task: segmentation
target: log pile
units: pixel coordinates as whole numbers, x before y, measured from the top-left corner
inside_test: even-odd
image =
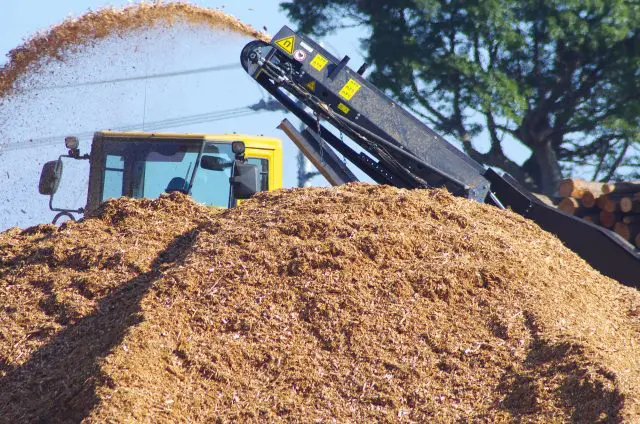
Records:
[[[578,179],[566,179],[561,181],[558,190],[562,199],[557,206],[560,210],[570,215],[574,215],[595,224],[600,225],[614,231],[623,238],[636,246],[640,248],[640,181],[636,181],[605,183],[589,181]]]

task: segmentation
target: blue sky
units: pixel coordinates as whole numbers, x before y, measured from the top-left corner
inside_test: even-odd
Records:
[[[52,61],[43,65],[40,71],[19,82],[26,90],[0,104],[0,231],[13,226],[25,227],[50,221],[54,214],[48,208],[48,198],[37,193],[37,184],[42,164],[64,153],[63,139],[64,135],[79,135],[83,152],[88,152],[92,133],[97,130],[143,123],[147,124],[172,118],[205,114],[245,107],[269,97],[239,66],[239,53],[248,38],[220,34],[204,28],[179,27],[175,29],[154,29],[130,34],[121,39],[116,37],[81,49],[67,56],[64,62]],[[2,14],[0,18],[0,65],[7,62],[6,54],[39,31],[44,31],[68,17],[78,17],[90,10],[96,10],[105,6],[125,6],[132,2],[114,1],[58,0],[54,2],[0,0]],[[296,148],[276,127],[285,116],[293,122],[298,122],[292,115],[281,112],[267,112],[256,115],[235,117],[228,119],[170,127],[162,131],[219,133],[238,132],[274,136],[282,139],[285,147],[285,186],[294,186],[296,182]],[[276,0],[254,1],[196,1],[192,3],[205,7],[221,9],[258,29],[266,27],[272,35],[283,25],[295,27],[280,10]],[[64,179],[57,197],[56,205],[72,208],[83,207],[86,196],[87,162],[65,163]],[[237,63],[237,68],[168,78],[61,89],[50,87],[218,66]],[[362,60],[358,38],[363,32],[356,29],[325,39],[325,47],[338,56],[348,54],[356,67]],[[320,178],[315,178],[314,185],[327,184]]]
[[[148,128],[156,122],[174,119],[181,124],[164,128],[160,131],[206,133],[212,134],[237,132],[277,137],[283,141],[285,158],[284,169],[284,186],[296,186],[296,146],[276,127],[285,116],[297,125],[297,118],[283,112],[266,112],[258,114],[230,114],[224,119],[189,121],[181,118],[203,115],[220,118],[219,112],[239,109],[270,98],[244,71],[239,64],[239,53],[249,38],[218,33],[210,29],[181,26],[174,28],[155,28],[108,39],[66,55],[64,61],[48,61],[35,73],[29,74],[17,84],[26,88],[18,95],[0,101],[0,231],[14,226],[25,227],[50,221],[55,214],[48,209],[48,197],[39,195],[37,187],[41,166],[66,152],[63,143],[64,135],[79,136],[81,150],[88,153],[93,131],[123,127]],[[0,66],[6,63],[6,54],[41,30],[45,31],[69,17],[78,17],[90,10],[97,10],[105,6],[122,7],[136,2],[124,1],[58,0],[49,2],[38,0],[0,0]],[[258,29],[266,27],[268,33],[275,34],[284,24],[296,28],[279,9],[280,0],[244,0],[228,1],[202,0],[190,2],[204,7],[221,9]],[[86,162],[65,163],[64,177],[57,198],[56,207],[81,208],[85,203],[88,171]],[[351,56],[350,66],[357,69],[364,60],[359,40],[367,36],[367,29],[355,27],[318,40],[336,57]],[[225,68],[214,72],[196,73],[172,77],[93,85],[81,85],[92,82],[219,67]],[[518,142],[505,146],[508,154],[520,162],[529,154]],[[327,185],[321,176],[312,180],[312,185]]]
[[[136,2],[128,1],[59,0],[53,1],[31,0],[1,0],[0,31],[0,52],[5,53],[20,44],[38,31],[45,30],[68,17],[78,17],[90,10],[96,10],[106,6],[125,6]],[[192,1],[191,3],[210,8],[219,8],[239,18],[243,21],[260,29],[265,25],[272,32],[281,26],[289,23],[286,17],[279,9],[277,0],[250,1],[244,0],[229,1]]]

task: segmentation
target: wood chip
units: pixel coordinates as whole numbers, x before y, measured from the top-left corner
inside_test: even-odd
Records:
[[[367,422],[404,420],[413,422],[504,421],[562,422],[637,421],[640,417],[640,370],[638,292],[600,275],[548,233],[514,213],[455,197],[442,190],[405,190],[359,183],[335,188],[313,188],[260,193],[237,208],[222,212],[202,206],[177,193],[154,201],[123,199],[106,202],[93,217],[58,229],[49,225],[0,233],[0,412],[6,421],[88,421],[299,422]]]

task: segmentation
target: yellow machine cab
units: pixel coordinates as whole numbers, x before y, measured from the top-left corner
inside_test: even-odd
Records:
[[[50,208],[64,216],[93,210],[104,200],[124,196],[136,198],[155,198],[166,192],[179,191],[189,194],[198,202],[219,207],[234,207],[237,200],[248,197],[256,191],[269,191],[282,187],[282,142],[276,138],[238,134],[224,134],[220,135],[100,131],[94,134],[90,154],[81,155],[78,149],[78,140],[74,137],[67,137],[64,142],[69,150],[68,154],[44,165],[40,183],[40,193],[51,195]],[[87,201],[85,209],[73,210],[53,207],[53,198],[61,178],[63,158],[90,160]]]

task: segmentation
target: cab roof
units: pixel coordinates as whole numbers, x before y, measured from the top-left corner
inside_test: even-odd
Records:
[[[282,144],[280,139],[270,137],[242,134],[214,134],[192,133],[168,133],[146,132],[136,132],[100,131],[94,134],[94,138],[98,137],[111,138],[127,138],[141,140],[165,140],[174,139],[199,141],[203,139],[207,141],[223,142],[230,143],[234,141],[243,141],[248,147],[274,149],[281,149]]]

